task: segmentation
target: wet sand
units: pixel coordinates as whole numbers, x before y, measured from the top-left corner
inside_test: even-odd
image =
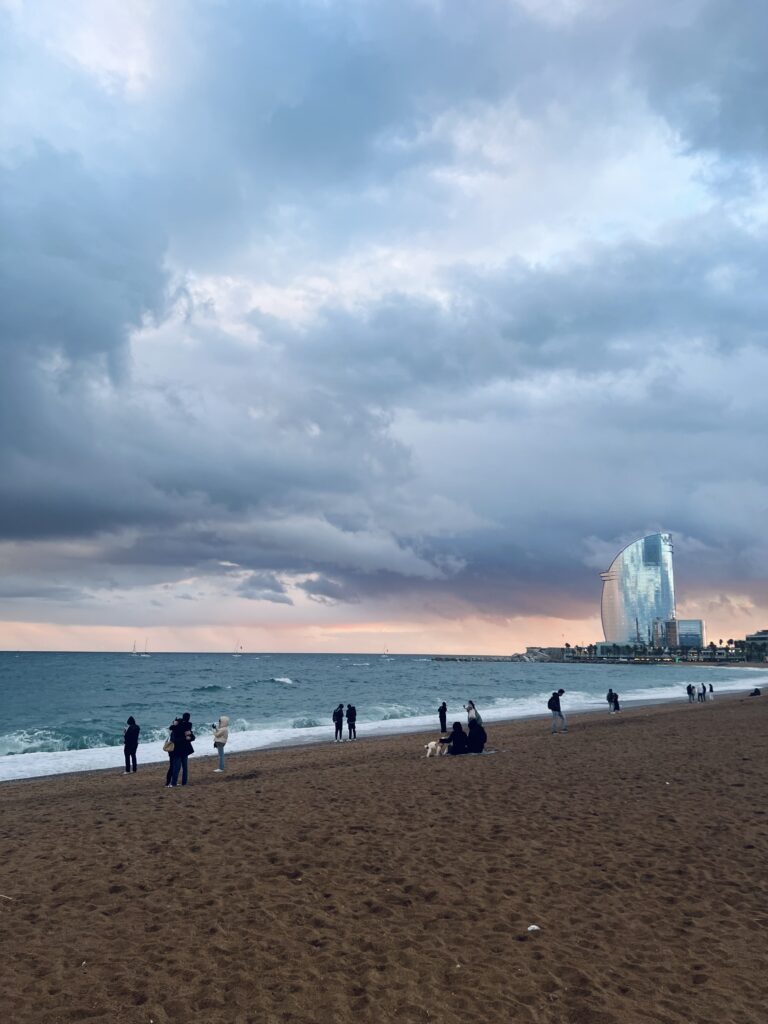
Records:
[[[5,783],[0,788],[0,894],[0,957],[5,1016],[15,1024],[68,1022],[274,1024],[489,1021],[546,1024],[764,1024],[768,991],[764,967],[768,947],[768,781],[766,775],[768,700],[738,697],[713,703],[630,709],[617,716],[574,716],[567,735],[550,736],[544,718],[488,727],[495,755],[425,760],[422,735],[231,755],[224,775],[213,774],[214,758],[191,757],[189,787],[164,790],[164,766],[150,765],[128,778],[113,771]]]

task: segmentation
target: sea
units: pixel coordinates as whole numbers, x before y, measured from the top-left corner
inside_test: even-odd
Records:
[[[123,769],[122,740],[127,717],[133,715],[141,728],[139,764],[167,761],[162,745],[172,717],[189,710],[197,733],[196,753],[213,754],[210,726],[223,714],[231,719],[228,753],[333,740],[332,709],[340,702],[356,705],[358,738],[438,728],[436,709],[443,699],[448,703],[448,721],[465,720],[463,705],[472,698],[488,726],[492,722],[547,714],[546,703],[553,689],[564,688],[564,712],[606,711],[605,694],[610,686],[620,694],[622,705],[686,700],[686,684],[712,683],[716,694],[746,692],[768,680],[768,668],[650,665],[540,664],[503,661],[444,661],[421,655],[169,654],[0,652],[0,781],[103,768]]]

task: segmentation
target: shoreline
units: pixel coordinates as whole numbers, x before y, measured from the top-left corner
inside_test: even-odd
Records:
[[[0,777],[0,790],[11,784],[60,778],[89,777],[101,774],[122,774],[122,745],[112,747],[92,748],[80,751],[39,752],[29,755],[5,755],[12,761],[22,756],[61,755],[62,759],[73,754],[91,755],[91,751],[114,753],[114,764],[58,770],[27,775]],[[291,738],[283,742],[269,743],[234,749],[230,741],[239,734],[231,732],[226,754],[227,760],[265,753],[319,748],[336,745],[327,737],[332,730],[324,728],[324,735]],[[393,720],[393,728],[366,733],[364,723],[358,723],[359,739],[353,743],[345,739],[341,746],[355,746],[358,742],[366,745],[410,737],[428,737],[433,739],[440,734],[438,728],[431,729],[422,722],[415,722],[410,728],[406,724],[408,719]],[[679,697],[659,697],[661,698],[622,699],[620,716],[629,711],[641,709],[687,707],[689,702]],[[549,725],[549,712],[545,710],[498,718],[483,714],[484,725],[489,729],[540,720],[545,727]],[[578,721],[585,718],[611,718],[602,701],[600,705],[564,710],[568,721]],[[165,768],[169,756],[162,751],[159,742],[144,744],[147,751],[152,750],[151,759],[139,759],[139,769]],[[714,701],[707,700],[707,706],[748,698],[747,687],[743,690],[719,691]],[[195,740],[197,749],[190,759],[190,766],[205,760],[215,761],[217,754],[203,753],[200,743],[210,738],[207,732]],[[0,759],[0,774],[4,765]]]

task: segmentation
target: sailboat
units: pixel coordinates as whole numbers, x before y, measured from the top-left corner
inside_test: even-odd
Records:
[[[131,656],[139,656],[139,652],[137,650],[136,645],[136,641],[134,640],[133,644],[133,648],[131,652]]]
[[[145,640],[145,645],[144,652],[139,656],[144,657],[151,657],[150,653],[148,651],[148,642],[149,641]]]
[[[235,647],[233,654],[233,657],[241,657],[243,653],[244,649],[242,644],[238,642]]]

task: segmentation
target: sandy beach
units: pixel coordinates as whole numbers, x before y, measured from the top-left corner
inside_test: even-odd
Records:
[[[493,755],[425,760],[421,735],[233,755],[224,775],[213,774],[214,759],[194,755],[187,789],[164,790],[164,768],[154,765],[126,778],[113,771],[7,783],[0,787],[2,971],[5,1008],[14,1024],[84,1021],[168,1024],[181,1021],[262,1024],[328,1022],[520,1021],[541,1024],[750,1024],[765,1021],[768,917],[768,784],[765,771],[768,700],[740,697],[711,704],[645,707],[614,715],[572,717],[567,735],[550,736],[545,718],[489,727]]]

